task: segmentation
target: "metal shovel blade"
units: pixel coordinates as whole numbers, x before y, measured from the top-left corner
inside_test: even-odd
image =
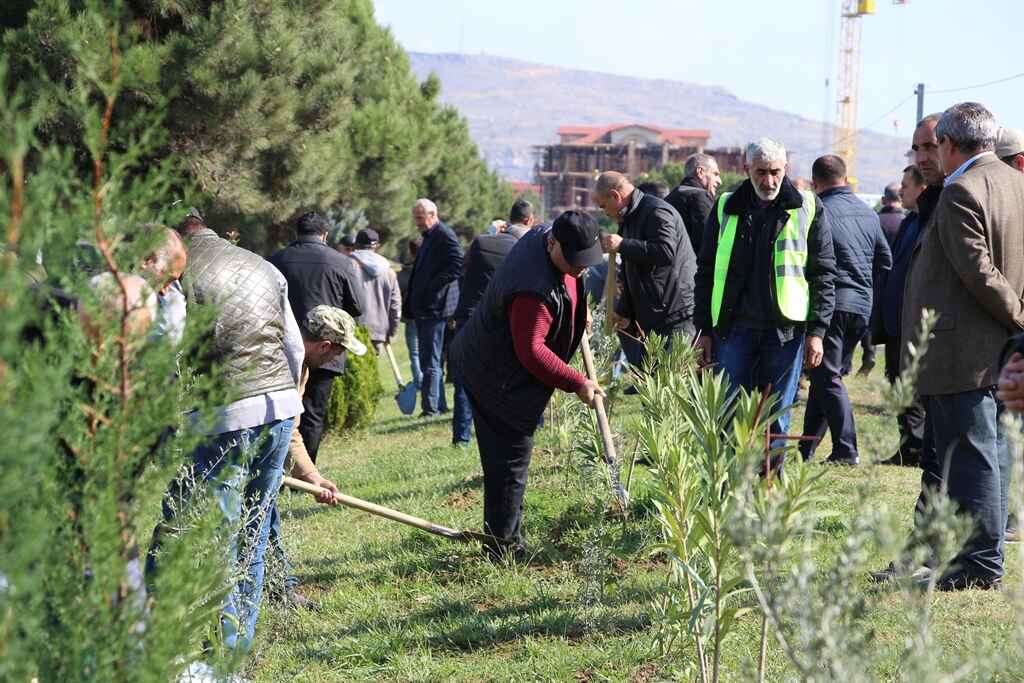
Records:
[[[402,414],[406,415],[410,415],[415,411],[417,399],[417,390],[414,384],[411,382],[402,387],[394,397]]]

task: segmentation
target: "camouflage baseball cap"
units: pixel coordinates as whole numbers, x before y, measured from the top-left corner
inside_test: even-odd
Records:
[[[367,350],[366,346],[356,338],[356,324],[353,318],[348,313],[341,309],[327,305],[318,305],[309,312],[305,321],[307,330],[311,336],[318,340],[325,340],[342,346],[348,351],[358,356],[364,355]]]

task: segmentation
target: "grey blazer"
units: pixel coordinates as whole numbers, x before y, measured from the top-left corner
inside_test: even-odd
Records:
[[[934,309],[939,315],[916,387],[923,396],[958,393],[994,385],[997,381],[999,355],[1008,338],[1024,329],[1024,175],[990,154],[975,161],[960,177],[943,189],[937,206],[912,255],[906,281],[900,334],[904,343],[915,340],[923,309]]]

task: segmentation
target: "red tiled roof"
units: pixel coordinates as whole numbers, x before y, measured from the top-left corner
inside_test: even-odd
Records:
[[[541,197],[543,194],[543,187],[540,185],[531,183],[527,181],[523,181],[511,180],[512,181],[507,181],[515,193],[520,194],[524,193],[527,191],[531,190]]]
[[[700,138],[706,140],[711,136],[710,130],[696,129],[670,129],[648,124],[628,123],[616,123],[604,127],[596,126],[563,126],[558,128],[557,133],[560,136],[575,135],[582,136],[571,141],[567,144],[593,144],[611,132],[621,128],[635,126],[645,128],[660,134],[661,141],[671,143],[684,139]]]

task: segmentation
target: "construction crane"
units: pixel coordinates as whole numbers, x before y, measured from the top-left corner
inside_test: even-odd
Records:
[[[849,183],[856,189],[857,182],[855,169],[857,153],[857,120],[861,47],[861,18],[867,15],[874,14],[876,10],[875,0],[842,0],[838,90],[837,107],[837,124],[834,131],[833,152],[845,159]],[[892,0],[892,5],[906,5],[910,0]]]
[[[837,122],[833,144],[833,152],[843,158],[846,163],[849,182],[856,188],[857,117],[860,63],[861,31],[861,17],[875,13],[875,0],[843,0],[841,20],[838,91]]]

